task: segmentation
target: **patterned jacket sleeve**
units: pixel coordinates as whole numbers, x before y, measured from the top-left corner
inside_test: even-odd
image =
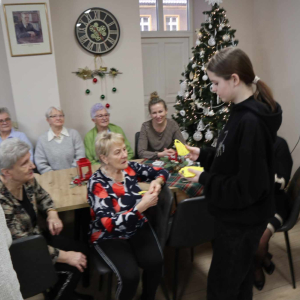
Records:
[[[129,237],[135,234],[136,230],[143,225],[146,219],[134,206],[129,210],[120,212],[120,207],[122,204],[122,198],[117,196],[108,195],[106,188],[105,183],[90,179],[88,186],[88,201],[91,207],[92,220],[92,227],[91,240],[92,242],[99,239],[112,239],[127,236]]]
[[[141,182],[150,182],[155,179],[160,177],[162,178],[164,182],[166,182],[169,176],[169,172],[166,170],[162,168],[158,167],[153,167],[145,165],[140,164],[135,162],[130,162],[129,165],[132,169],[136,172],[138,181]]]

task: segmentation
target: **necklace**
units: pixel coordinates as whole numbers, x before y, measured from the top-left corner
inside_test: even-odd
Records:
[[[101,168],[102,173],[108,178],[115,184],[119,186],[123,186],[124,177],[124,173],[122,171],[122,179],[121,181],[117,181],[112,177],[108,175],[107,171],[103,168]]]

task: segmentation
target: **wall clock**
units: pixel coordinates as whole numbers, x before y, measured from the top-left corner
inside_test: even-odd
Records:
[[[75,25],[75,34],[77,39],[79,43],[83,48],[89,52],[97,55],[101,55],[109,52],[114,49],[118,42],[120,37],[120,28],[117,20],[113,14],[106,10],[98,7],[94,7],[86,10],[79,17]]]

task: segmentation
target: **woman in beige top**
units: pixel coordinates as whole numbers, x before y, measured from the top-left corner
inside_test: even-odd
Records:
[[[138,145],[138,154],[139,158],[156,159],[161,157],[173,155],[175,154],[175,150],[171,149],[174,143],[174,140],[177,139],[184,143],[186,143],[181,133],[180,129],[178,125],[174,120],[167,118],[167,114],[168,110],[165,101],[158,96],[157,92],[153,92],[150,97],[150,100],[148,105],[149,113],[151,117],[151,120],[144,122],[141,129],[140,134]]]

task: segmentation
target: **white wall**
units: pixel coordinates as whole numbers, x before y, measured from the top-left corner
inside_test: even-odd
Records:
[[[110,104],[111,122],[122,127],[133,147],[134,135],[140,128],[141,124],[144,120],[143,93],[143,82],[141,48],[141,40],[139,22],[139,5],[137,0],[113,0],[104,0],[100,2],[96,0],[83,1],[79,0],[50,0],[50,6],[52,13],[53,32],[55,47],[61,105],[66,113],[66,122],[68,126],[77,129],[83,137],[93,126],[89,113],[91,106],[98,102]],[[98,84],[93,84],[92,80],[84,80],[71,73],[81,68],[88,67],[94,70],[94,56],[83,49],[78,43],[75,37],[74,30],[75,22],[82,12],[91,7],[101,7],[111,12],[118,20],[121,30],[121,34],[119,42],[115,49],[102,57],[102,65],[109,68],[114,67],[124,73],[113,79],[109,75],[103,80],[98,77]],[[92,91],[89,95],[84,94],[87,87]],[[117,89],[117,93],[113,94],[111,90],[114,85]],[[100,98],[100,94],[105,94],[106,98],[103,102]]]
[[[6,51],[6,55],[9,71],[16,116],[18,121],[19,129],[24,132],[34,142],[37,140],[38,136],[48,128],[48,124],[45,120],[45,112],[49,106],[54,105],[60,106],[55,62],[54,53],[49,55],[24,56],[20,57],[11,57],[9,48],[9,44],[6,29],[3,10],[1,6],[1,16],[2,30],[4,37]],[[1,4],[18,3],[26,3],[29,1],[23,0],[4,0]],[[50,24],[50,32],[52,37],[51,28],[51,21],[49,7],[49,1],[45,0],[48,6],[48,11]],[[39,3],[39,0],[31,0],[30,3]]]
[[[0,21],[0,107],[6,107],[9,109],[13,122],[17,121],[16,118],[15,110],[12,92],[11,86],[10,77],[7,61],[5,46],[4,41],[4,37],[2,29],[2,25]]]
[[[290,151],[295,146],[300,134],[300,104],[299,97],[300,75],[299,76],[300,64],[299,56],[300,38],[299,32],[300,24],[300,0],[287,0],[283,1],[277,0],[254,0],[254,24],[255,24],[253,37],[255,63],[257,75],[263,79],[273,90],[275,99],[281,104],[283,112],[283,122],[278,134],[285,138],[290,146]],[[300,166],[300,143],[293,153],[294,167],[294,171]]]

